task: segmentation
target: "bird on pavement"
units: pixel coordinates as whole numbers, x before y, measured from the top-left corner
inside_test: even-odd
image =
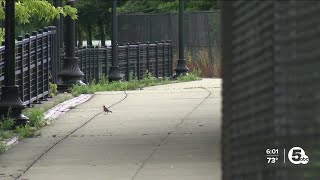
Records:
[[[106,106],[103,106],[103,108],[104,112],[109,113],[109,112],[112,113],[111,109],[110,111]]]

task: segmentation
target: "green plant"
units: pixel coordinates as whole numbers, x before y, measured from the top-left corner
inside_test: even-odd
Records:
[[[7,147],[5,144],[0,141],[0,154],[6,151]]]
[[[50,82],[49,84],[50,86],[50,96],[53,97],[58,93],[57,86],[58,85]]]
[[[31,126],[27,125],[23,126],[20,126],[16,127],[16,131],[17,133],[19,138],[24,138],[33,137],[35,133],[35,131]]]
[[[182,75],[178,77],[178,81],[183,82],[193,81],[201,79],[199,77],[199,72],[195,71],[193,72],[191,72],[185,75]]]
[[[143,76],[143,80],[149,79],[153,79],[156,78],[152,76],[151,71],[150,73],[147,69],[145,73]]]
[[[7,118],[3,119],[0,123],[0,131],[12,130],[11,129],[13,128],[14,124],[14,120],[10,118]]]
[[[135,78],[133,73],[132,70],[129,74],[129,81],[136,80],[137,80],[136,76]]]
[[[108,82],[108,77],[106,76],[102,76],[102,78],[100,78],[99,83],[103,84],[107,84]]]
[[[29,110],[25,112],[25,115],[29,118],[30,124],[30,126],[35,127],[38,129],[44,126],[45,124],[44,120],[43,119],[44,115],[43,114],[45,111],[45,109],[41,108],[33,108],[29,109]]]
[[[13,132],[9,130],[4,130],[6,131],[0,131],[0,139],[5,140],[3,139],[8,139],[14,136],[14,133]]]
[[[146,72],[141,80],[132,79],[132,74],[130,77],[131,81],[117,82],[113,82],[109,83],[108,81],[99,81],[101,82],[97,83],[94,81],[85,86],[82,86],[76,85],[72,87],[71,91],[74,96],[79,96],[77,95],[83,94],[94,93],[100,91],[117,91],[134,90],[139,89],[145,87],[158,85],[167,84],[171,83],[176,82],[171,80],[167,77],[160,79],[153,77],[151,73],[147,72]],[[177,80],[182,82],[189,81],[198,80],[199,78],[199,73],[196,72],[192,73],[186,77]]]

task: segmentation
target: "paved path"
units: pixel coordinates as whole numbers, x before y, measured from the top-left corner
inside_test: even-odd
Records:
[[[41,137],[25,139],[8,152],[0,156],[0,179],[61,180],[153,180],[220,180],[220,144],[221,106],[221,81],[217,79],[205,79],[199,81],[144,88],[145,90],[121,92],[100,92],[95,94],[91,100],[78,106],[55,120],[52,124],[41,129]],[[111,106],[112,114],[101,113],[102,105]]]

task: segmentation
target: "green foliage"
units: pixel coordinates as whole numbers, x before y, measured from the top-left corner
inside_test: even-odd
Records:
[[[58,92],[57,88],[57,84],[51,83],[52,82],[49,83],[50,89],[50,96],[52,97],[56,96],[56,95]]]
[[[6,146],[2,143],[3,140],[8,139],[14,136],[13,132],[10,130],[13,128],[14,124],[14,120],[13,119],[5,118],[7,119],[3,119],[0,123],[0,153],[4,152],[6,150]]]
[[[170,12],[174,12],[178,11],[179,5],[179,0],[151,0],[153,1],[147,0],[127,0],[123,6],[119,7],[119,11],[123,13],[134,12],[151,13]],[[219,0],[186,0],[185,7],[187,11],[202,11],[207,10],[218,9],[219,7]]]
[[[33,108],[28,111],[26,111],[25,115],[29,118],[30,124],[30,126],[34,127],[38,129],[39,129],[45,125],[45,121],[43,119],[44,117],[43,112],[44,114],[44,109],[40,108]]]
[[[31,17],[37,17],[39,20],[50,21],[54,19],[59,17],[60,13],[64,16],[68,15],[75,19],[77,18],[77,9],[71,7],[67,5],[63,7],[57,7],[59,8],[54,7],[51,3],[46,0],[17,0],[15,4],[15,13],[17,22],[23,24],[29,23]],[[4,9],[0,7],[0,20],[4,20],[5,16]],[[0,2],[4,2],[4,0],[0,0]]]
[[[0,141],[0,154],[6,151],[7,148],[6,145],[1,142],[1,138]]]
[[[14,133],[12,131],[8,130],[4,131],[0,131],[0,139],[8,139],[14,136]]]
[[[0,131],[12,130],[11,129],[13,128],[14,124],[14,120],[10,118],[5,118],[7,119],[3,119],[0,123]]]
[[[84,39],[88,38],[88,29],[90,26],[94,36],[97,38],[99,20],[101,20],[104,25],[110,26],[111,22],[111,14],[112,0],[78,0],[75,4],[78,11],[79,19],[77,22],[77,27],[82,33]],[[174,12],[178,11],[179,5],[179,0],[122,0],[118,2],[118,9],[117,9],[119,13],[153,13]],[[218,2],[222,0],[186,0],[185,7],[186,11],[206,11],[219,8]],[[110,28],[106,28],[107,36],[110,35]]]
[[[34,137],[35,131],[30,125],[26,125],[24,126],[16,127],[16,131],[18,135],[19,138],[25,138]]]
[[[49,22],[53,20],[54,19],[59,18],[60,13],[64,16],[70,15],[72,19],[77,19],[77,9],[66,5],[63,7],[54,7],[51,3],[46,0],[16,0],[15,7],[15,18],[17,25],[24,25],[28,24],[32,22],[33,24],[38,23]],[[4,8],[0,8],[0,21],[4,20],[5,18]],[[4,28],[1,28],[0,33],[0,40],[4,40],[3,39],[4,35]],[[4,2],[6,0],[0,0],[0,3]]]
[[[158,79],[154,77],[148,72],[146,72],[143,79],[139,81],[135,79],[129,81],[121,82],[113,82],[109,83],[108,81],[104,80],[97,83],[94,81],[85,86],[81,86],[77,85],[73,86],[71,91],[74,96],[77,96],[81,94],[89,94],[94,93],[100,91],[119,91],[132,90],[136,90],[145,87],[159,85],[167,84],[175,82],[183,82],[197,80],[199,79],[198,73],[189,73],[191,74],[184,76],[186,77],[181,77],[176,81],[169,80],[169,78]],[[133,76],[130,76],[131,80]]]
[[[178,77],[178,81],[183,82],[185,82],[199,80],[200,78],[199,79],[201,72],[199,71],[193,71],[195,72],[191,72],[185,75],[182,75]]]
[[[101,0],[93,0],[95,1],[89,0],[78,0],[75,4],[75,6],[78,10],[78,15],[79,17],[77,23],[77,27],[81,32],[85,32],[86,33],[81,33],[85,36],[83,37],[88,39],[88,29],[90,26],[94,37],[97,34],[98,30],[99,19],[102,25],[107,25],[111,23],[111,12],[110,10],[112,6],[113,1]],[[109,31],[109,28],[105,29],[105,30]]]

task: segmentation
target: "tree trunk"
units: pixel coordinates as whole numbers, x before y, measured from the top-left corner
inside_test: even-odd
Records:
[[[100,34],[101,46],[105,46],[106,35],[105,32],[105,25],[103,24],[102,17],[99,17],[98,22],[98,23],[100,30]]]
[[[87,45],[88,46],[92,46],[93,45],[92,42],[92,29],[91,24],[88,24],[88,25],[87,29],[88,27],[87,31],[88,30]]]

